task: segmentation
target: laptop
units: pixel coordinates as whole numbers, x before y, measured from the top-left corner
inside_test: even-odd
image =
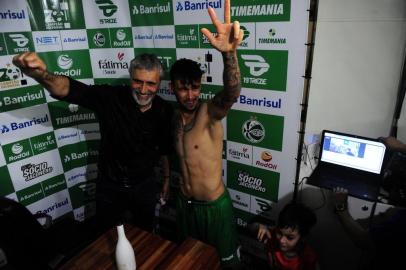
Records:
[[[375,201],[378,196],[381,183],[383,165],[386,148],[384,144],[376,139],[372,139],[333,131],[323,130],[321,140],[319,159],[319,163],[308,179],[307,184],[323,188],[330,189],[337,187],[342,187],[347,189],[349,195],[359,198],[371,201]]]

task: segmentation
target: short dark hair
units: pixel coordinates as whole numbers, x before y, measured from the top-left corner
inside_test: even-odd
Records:
[[[182,84],[189,84],[194,81],[200,80],[204,72],[201,70],[200,65],[196,62],[192,60],[184,58],[177,60],[172,66],[170,72],[170,79],[173,84],[176,80],[180,80]]]
[[[136,56],[130,63],[129,71],[131,75],[133,70],[138,69],[144,69],[149,71],[154,70],[158,70],[160,74],[160,78],[162,78],[164,74],[164,73],[161,61],[157,58],[157,56],[153,54],[144,53]]]
[[[288,228],[297,229],[302,237],[306,236],[309,232],[312,227],[316,224],[317,218],[314,212],[308,207],[300,203],[293,203],[293,202],[286,205],[279,214],[277,225],[280,228]]]

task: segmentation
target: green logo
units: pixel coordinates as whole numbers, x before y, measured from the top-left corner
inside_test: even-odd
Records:
[[[30,51],[34,51],[34,49],[31,32],[14,32],[12,33],[4,33],[6,45],[8,50],[9,55],[10,54],[17,54]]]
[[[26,140],[23,140],[16,142],[8,144],[2,146],[5,157],[8,164],[27,158],[33,155],[31,148],[30,142],[27,138]]]
[[[48,104],[49,109],[52,117],[52,121],[54,128],[59,129],[59,128],[68,127],[80,124],[93,123],[97,122],[96,114],[92,111],[83,107],[81,107],[75,104],[70,104],[66,102],[56,101],[58,102],[52,102]]]
[[[287,72],[288,56],[288,51],[271,51],[249,50],[242,50],[237,52],[239,59],[239,63],[241,71],[242,83],[242,87],[266,89],[280,91],[286,91]]]
[[[93,49],[98,48],[111,48],[110,41],[110,36],[109,31],[106,27],[102,29],[87,29],[87,34],[89,46],[89,48]]]
[[[132,33],[131,28],[113,28],[115,29],[110,29],[110,35],[112,43],[112,47],[115,48],[129,47],[133,47],[132,38]]]
[[[39,56],[44,60],[47,65],[48,69],[56,74],[60,75],[64,75],[72,77],[76,79],[91,78],[93,77],[91,67],[89,52],[88,50],[74,50],[70,51],[51,52],[43,53],[39,53]]]
[[[282,116],[278,116],[256,113],[231,110],[227,117],[227,139],[231,141],[258,146],[259,147],[281,151],[282,149],[283,133],[284,119]]]
[[[28,9],[32,12],[29,12],[30,22],[33,31],[55,30],[74,29],[85,29],[85,24],[82,3],[82,1],[78,0],[61,0],[45,1],[27,0],[28,4]]]
[[[35,155],[52,150],[57,148],[56,140],[53,131],[49,133],[44,134],[34,137],[33,136],[30,140],[32,148],[34,155]]]
[[[45,197],[40,183],[33,185],[29,187],[16,192],[17,197],[20,203],[26,206],[44,198]]]
[[[48,196],[60,191],[61,191],[67,188],[64,175],[58,175],[60,176],[53,177],[46,180],[42,181],[42,185],[45,195]]]
[[[279,173],[269,171],[256,168],[246,165],[229,161],[227,161],[227,183],[228,187],[233,189],[254,195],[259,197],[266,198],[272,200],[277,201],[278,197],[279,183]]]
[[[40,104],[46,103],[46,99],[42,87],[39,85],[28,87],[15,89],[8,91],[0,91],[0,112],[3,112],[32,106]]]
[[[5,34],[1,35],[0,36],[0,56],[6,55],[8,54],[6,49],[6,45],[3,35]]]
[[[172,1],[158,0],[130,0],[129,2],[131,17],[132,26],[143,26],[166,25],[170,25],[174,24],[173,15],[172,5]]]
[[[68,171],[74,168],[81,167],[91,163],[97,163],[98,156],[99,152],[99,141],[89,141],[87,142],[81,142],[76,144],[63,146],[59,150],[64,170],[64,171]]]
[[[282,21],[290,21],[290,12],[291,0],[258,0],[254,1],[238,0],[233,0],[231,4],[231,11],[232,21],[237,20],[241,22],[259,22]]]
[[[176,47],[179,48],[199,48],[199,29],[198,25],[176,25],[175,27],[176,43]]]

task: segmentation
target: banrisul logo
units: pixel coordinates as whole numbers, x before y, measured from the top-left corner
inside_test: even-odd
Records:
[[[177,2],[176,7],[176,11],[188,11],[201,10],[205,10],[209,8],[210,7],[215,9],[219,9],[222,8],[222,0],[202,0],[198,1],[181,1]]]
[[[232,161],[227,161],[227,172],[228,170],[227,178],[228,176],[227,182],[228,186],[233,189],[244,192],[248,192],[252,195],[266,198],[277,199],[277,196],[279,184],[280,174],[278,173],[253,167],[248,165],[236,163]]]
[[[129,66],[127,62],[124,59],[124,52],[118,52],[116,56],[116,60],[108,59],[100,59],[98,62],[98,68],[102,70],[105,74],[109,74],[109,75],[117,73],[117,69],[122,70],[128,70]]]
[[[129,2],[130,6],[132,26],[142,26],[165,25],[171,25],[174,23],[173,18],[172,1],[164,0],[130,0]]]
[[[250,142],[253,143],[257,143],[262,141],[265,137],[265,129],[261,122],[259,121],[254,117],[244,122],[242,126],[242,133],[245,139]]]
[[[286,38],[276,36],[277,32],[275,28],[270,28],[268,32],[268,36],[266,37],[262,37],[258,38],[258,43],[261,44],[278,44],[278,45],[282,44],[286,44]]]
[[[288,51],[280,50],[267,51],[251,50],[242,50],[237,52],[241,69],[242,85],[248,88],[256,88],[280,91],[286,91],[287,71]]]
[[[26,17],[25,11],[23,9],[14,11],[12,11],[9,9],[6,11],[0,12],[0,19],[7,20],[14,20],[25,19]]]
[[[271,115],[258,113],[246,112],[235,110],[231,110],[227,117],[227,139],[230,141],[237,142],[243,144],[248,144],[263,148],[281,151],[283,138],[284,118],[281,116]]]
[[[185,48],[199,48],[199,30],[197,25],[176,25],[175,27],[176,41],[176,47]]]
[[[27,81],[28,80],[24,79],[24,75],[19,68],[18,68],[10,63],[8,63],[4,66],[0,66],[0,89],[5,89],[18,87],[22,86],[27,85]]]
[[[105,18],[100,19],[100,24],[104,24],[117,23],[117,18],[113,17],[113,15],[117,12],[118,8],[118,6],[114,4],[114,2],[110,0],[95,0],[95,2],[99,9],[102,13]]]
[[[24,178],[26,182],[30,181],[39,177],[47,174],[52,172],[53,171],[53,167],[48,164],[48,162],[42,162],[40,163],[29,163],[22,166],[21,165],[21,170]]]
[[[12,122],[8,125],[2,125],[2,132],[0,133],[5,133],[17,130],[24,129],[28,127],[44,124],[48,122],[49,121],[49,117],[48,114],[46,114],[42,117],[34,117],[31,119],[27,121]]]
[[[116,47],[120,48],[125,47],[132,47],[132,33],[131,28],[117,28],[115,29],[110,29],[110,36],[112,39],[112,47]]]
[[[9,164],[16,161],[24,159],[28,157],[32,156],[32,154],[30,145],[29,140],[23,140],[21,141],[9,144],[3,146],[4,156],[5,154],[6,162]]]
[[[17,54],[25,52],[34,50],[34,48],[32,40],[32,34],[29,32],[22,32],[14,33],[16,32],[12,33],[5,33],[5,39],[7,46],[7,47],[9,54]]]
[[[281,21],[290,21],[290,12],[291,0],[258,0],[254,1],[238,0],[233,0],[231,8],[231,15],[233,19],[242,22],[252,22],[256,21],[258,22]]]
[[[89,78],[93,77],[91,69],[90,58],[88,50],[71,50],[73,51],[55,52],[39,53],[39,56],[44,59],[49,69],[49,70],[53,70],[55,74],[68,76],[72,77],[76,79]]]
[[[0,91],[0,112],[27,107],[47,102],[46,101],[45,96],[43,90],[41,86],[35,85],[37,86],[33,86],[24,88],[15,89],[7,91]]]
[[[59,148],[61,159],[63,163],[64,171],[68,171],[74,168],[81,167],[91,163],[96,163],[98,158],[99,150],[98,142],[94,141],[84,142],[86,141],[75,144],[71,144]]]

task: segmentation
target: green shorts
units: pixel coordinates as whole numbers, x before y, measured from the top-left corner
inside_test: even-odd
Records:
[[[215,247],[220,257],[222,266],[230,266],[238,264],[240,262],[238,238],[234,216],[232,202],[227,189],[219,198],[214,201],[200,201],[188,199],[179,191],[176,202],[178,231],[180,240],[184,240],[188,236],[198,239]]]

